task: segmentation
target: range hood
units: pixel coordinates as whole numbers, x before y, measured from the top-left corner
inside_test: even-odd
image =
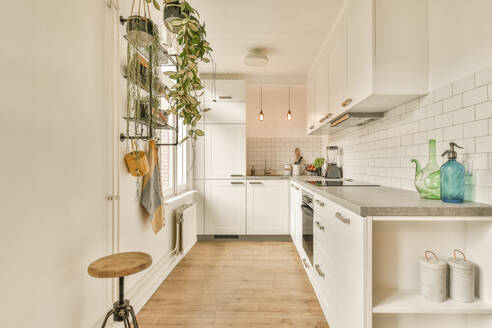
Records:
[[[380,112],[370,112],[366,113],[358,112],[352,113],[346,113],[338,117],[330,122],[330,127],[359,127],[384,117],[384,113]]]

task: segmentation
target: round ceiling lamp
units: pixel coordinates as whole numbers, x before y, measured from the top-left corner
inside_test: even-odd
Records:
[[[263,53],[259,52],[252,52],[247,54],[244,60],[244,63],[249,66],[259,67],[264,66],[268,64],[269,60],[268,56]]]

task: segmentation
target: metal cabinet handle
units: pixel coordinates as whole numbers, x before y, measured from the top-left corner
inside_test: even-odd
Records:
[[[335,217],[343,223],[346,224],[350,224],[350,219],[343,216],[341,213],[337,212],[335,213]]]
[[[319,229],[320,230],[324,231],[325,229],[326,228],[322,225],[321,225],[319,221],[316,221],[315,223]]]
[[[219,99],[232,99],[232,96],[219,96]]]
[[[326,204],[318,200],[315,200],[315,203],[322,207],[326,206],[324,205]]]
[[[328,113],[327,116],[326,114],[324,118],[327,119],[331,117],[332,117],[333,114],[332,113]]]
[[[233,185],[242,185],[245,183],[243,182],[229,182]]]
[[[320,277],[324,278],[325,274],[322,271],[319,265],[317,264],[316,263],[315,268],[317,272]]]
[[[345,101],[343,101],[341,105],[343,106],[341,107],[345,107],[347,106],[352,102],[352,98],[350,98],[346,99]]]
[[[309,268],[309,264],[308,264],[306,259],[303,259],[303,263],[306,268]]]
[[[248,184],[253,185],[261,185],[264,183],[260,182],[251,182]]]
[[[314,130],[314,125],[312,125],[308,128],[312,130],[313,128]]]
[[[244,175],[240,174],[232,174],[229,176],[234,177],[244,177]]]
[[[296,190],[299,190],[299,187],[295,186],[294,186]]]

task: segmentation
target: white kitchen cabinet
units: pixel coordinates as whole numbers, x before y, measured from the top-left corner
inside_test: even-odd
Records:
[[[307,97],[306,120],[306,131],[308,135],[315,130],[316,126],[315,118],[316,114],[315,112],[316,108],[316,104],[315,99],[316,96],[315,91],[315,83],[314,78],[315,66],[312,70],[308,75],[307,84]]]
[[[241,235],[246,233],[246,188],[245,181],[231,180],[205,180],[205,234],[210,235]]]
[[[213,80],[204,80],[205,90],[205,100],[208,104],[208,102],[246,102],[246,86],[244,80],[215,80],[215,88]]]
[[[193,175],[194,179],[204,179],[205,177],[205,137],[199,137],[196,142],[193,146],[194,148],[192,154],[194,156],[193,171]],[[205,124],[197,124],[197,128],[205,131]]]
[[[205,106],[211,110],[205,113],[205,123],[242,123],[246,123],[246,103],[237,101],[235,102],[207,102]]]
[[[205,124],[205,136],[204,175],[205,179],[221,179],[244,178],[246,174],[246,141],[245,124]]]
[[[290,185],[290,234],[293,242],[298,246],[297,238],[298,230],[297,226],[301,224],[302,218],[302,212],[301,208],[302,202],[302,190],[300,186],[292,182]]]
[[[312,72],[308,77],[308,85],[312,82],[314,90],[325,89],[319,83],[328,84],[329,107],[326,112],[333,114],[331,117],[307,132],[314,134],[328,134],[335,131],[329,128],[331,121],[347,112],[378,112],[385,111],[424,95],[429,91],[428,64],[429,59],[428,46],[428,1],[400,0],[351,0],[342,17],[338,22],[325,48],[321,49],[319,59],[328,53],[328,81],[319,78],[314,72],[322,68],[318,62],[313,63]],[[316,91],[313,95],[308,95],[308,103],[317,101]],[[320,118],[324,117],[324,111]]]
[[[253,180],[247,182],[247,235],[285,235],[289,234],[289,180]]]

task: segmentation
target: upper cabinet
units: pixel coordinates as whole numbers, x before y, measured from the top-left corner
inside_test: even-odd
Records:
[[[308,94],[308,117],[313,123],[308,122],[307,133],[324,134],[331,132],[329,123],[346,112],[382,112],[419,97],[427,93],[429,88],[428,61],[428,0],[352,0],[335,26],[325,46],[321,51],[308,76],[308,88],[316,91]],[[317,74],[327,74],[325,79]],[[322,97],[318,92],[325,92]],[[313,120],[317,114],[317,122]]]
[[[246,96],[245,92],[246,88],[244,80],[215,80],[215,84],[213,80],[204,80],[205,90],[205,102],[246,102]]]
[[[246,123],[246,103],[237,101],[238,102],[206,102],[206,107],[212,109],[204,114],[205,118],[205,123]]]

